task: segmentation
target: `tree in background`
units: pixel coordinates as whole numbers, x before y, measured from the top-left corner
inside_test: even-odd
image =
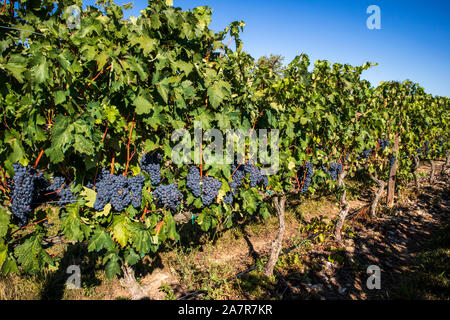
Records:
[[[286,58],[280,55],[276,55],[270,54],[270,56],[269,57],[265,56],[260,57],[257,62],[258,69],[259,68],[266,68],[274,74],[281,76],[284,74],[285,67],[284,69],[283,62]]]

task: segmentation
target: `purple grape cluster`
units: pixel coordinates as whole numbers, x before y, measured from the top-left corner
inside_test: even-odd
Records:
[[[141,169],[149,173],[151,182],[153,186],[156,186],[160,184],[161,180],[161,164],[163,157],[158,153],[153,153],[155,154],[146,153],[141,160],[140,165]]]
[[[392,168],[397,158],[393,156],[390,156],[389,159],[389,167]]]
[[[246,165],[245,164],[244,170],[246,174],[250,174],[250,187],[255,187],[259,184],[262,183],[266,188],[268,185],[268,179],[266,175],[263,175],[261,170],[254,164],[249,161]]]
[[[304,167],[300,167],[297,172],[297,176],[299,180],[300,184],[301,183],[303,182],[303,186],[300,192],[303,193],[307,191],[312,181],[313,173],[313,166],[312,162],[307,161]]]
[[[47,187],[47,191],[53,195],[52,199],[56,200],[56,203],[60,206],[71,203],[75,203],[76,199],[75,195],[71,192],[70,186],[66,185],[64,176],[57,175],[53,177],[53,182]]]
[[[245,172],[245,165],[238,166],[238,164],[232,164],[231,169],[233,173],[232,180],[229,184],[229,185],[232,190],[227,192],[223,199],[224,203],[229,204],[233,202],[235,194],[237,193],[238,188],[242,186],[242,181],[245,177],[246,173]]]
[[[205,207],[211,205],[214,200],[217,196],[218,192],[222,185],[220,181],[211,177],[204,177],[203,180],[201,178],[199,168],[195,167],[190,167],[189,172],[186,179],[187,179],[186,184],[196,198],[201,197],[203,203]]]
[[[141,206],[142,198],[142,190],[145,180],[142,175],[135,176],[130,178],[120,175],[116,175],[110,174],[106,168],[103,168],[96,185],[97,194],[95,203],[94,204],[94,209],[98,211],[102,210],[109,201],[113,208],[118,211],[123,211],[131,203],[133,207],[138,208]]]
[[[201,186],[200,181],[201,183],[201,178],[199,168],[193,166],[188,169],[188,174],[186,178],[186,184],[187,186],[191,191],[195,198],[196,197],[200,197],[202,192],[201,190]]]
[[[332,180],[335,181],[337,178],[342,172],[343,171],[343,167],[341,163],[337,163],[333,162],[332,164],[331,162],[329,169],[328,169],[323,166],[322,167],[322,171],[329,174]]]
[[[357,158],[358,160],[367,159],[368,159],[372,151],[372,149],[370,149],[363,151]]]
[[[157,203],[161,206],[163,206],[171,210],[172,213],[176,213],[178,205],[180,205],[183,199],[183,195],[179,192],[176,185],[173,183],[169,185],[161,185],[155,188],[153,195],[156,200],[157,198]]]
[[[378,142],[380,146],[381,150],[382,153],[385,149],[385,148],[390,146],[390,144],[389,140],[379,139],[378,138]]]
[[[42,173],[38,173],[36,170],[29,166],[24,167],[19,163],[12,165],[15,174],[13,180],[11,199],[12,202],[11,207],[12,214],[19,219],[19,226],[23,226],[27,224],[31,212],[34,208],[42,191],[47,187],[47,183]]]
[[[214,200],[218,195],[218,193],[222,185],[222,182],[212,177],[204,177],[202,183],[202,201],[204,205],[204,206],[208,206],[212,204]]]

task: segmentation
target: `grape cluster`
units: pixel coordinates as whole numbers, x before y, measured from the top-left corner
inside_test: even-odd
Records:
[[[54,226],[54,223],[48,223],[47,219],[45,222],[44,220],[44,226],[46,229],[50,229],[49,228]]]
[[[224,203],[229,204],[233,202],[235,194],[237,193],[238,188],[242,186],[242,181],[245,177],[246,173],[245,172],[245,166],[243,165],[239,165],[235,163],[236,164],[232,164],[231,168],[232,174],[233,172],[232,180],[229,184],[231,191],[228,191],[226,195],[225,195],[223,199]]]
[[[186,185],[191,191],[195,197],[201,197],[203,203],[205,207],[211,205],[218,194],[218,192],[222,185],[220,181],[211,177],[204,177],[201,179],[199,168],[195,167],[190,167],[187,177]]]
[[[261,170],[255,165],[249,161],[244,167],[244,171],[246,174],[250,174],[250,187],[255,187],[259,184],[262,183],[266,188],[268,185],[268,179],[266,175],[263,175]]]
[[[326,169],[326,168],[322,166],[322,171],[329,174],[332,180],[335,181],[340,174],[341,174],[343,170],[343,166],[341,163],[337,163],[333,162],[332,164],[331,162],[329,169]]]
[[[297,172],[297,176],[300,182],[303,182],[303,186],[300,192],[303,193],[307,191],[312,181],[313,173],[313,165],[312,163],[308,161],[303,168],[301,166]]]
[[[103,168],[96,185],[97,193],[96,200],[94,204],[94,209],[98,211],[102,210],[109,201],[113,208],[118,211],[122,211],[131,203],[133,207],[138,208],[141,206],[142,196],[142,190],[145,180],[142,175],[135,176],[130,178],[120,175],[116,175],[110,174],[106,168]]]
[[[217,196],[220,189],[222,185],[222,182],[212,177],[204,177],[202,183],[202,201],[204,205],[204,206],[208,206],[212,204],[214,200]]]
[[[169,185],[161,185],[156,188],[153,192],[153,196],[156,198],[159,205],[164,206],[170,209],[172,213],[176,212],[178,205],[180,205],[183,198],[183,195],[177,190],[177,186],[174,183]]]
[[[372,151],[372,149],[370,149],[363,151],[357,158],[358,160],[367,159],[368,159]]]
[[[382,153],[385,149],[385,148],[390,146],[390,144],[389,140],[379,139],[378,138],[378,142],[380,146]]]
[[[52,195],[54,195],[55,196],[51,198],[55,200],[56,200],[57,204],[61,206],[66,204],[73,203],[77,200],[75,196],[72,192],[70,188],[70,186],[66,185],[66,182],[64,177],[59,175],[55,175],[53,179],[53,182],[47,187],[47,191]]]
[[[163,158],[162,157],[159,153],[155,153],[153,154],[147,153],[142,158],[140,163],[140,167],[145,171],[149,173],[151,182],[153,186],[156,186],[160,184],[161,180],[161,162]]]
[[[393,156],[390,156],[389,159],[389,167],[392,168],[397,158]]]
[[[188,170],[189,171],[186,179],[186,184],[187,186],[191,191],[195,197],[200,197],[201,195],[201,184],[200,186],[201,178],[199,168],[191,166]]]
[[[38,173],[36,170],[29,166],[24,167],[19,163],[12,165],[15,174],[13,180],[11,199],[12,203],[11,208],[12,214],[19,219],[19,226],[23,226],[27,224],[29,217],[29,215],[33,209],[41,193],[47,184],[42,173]]]

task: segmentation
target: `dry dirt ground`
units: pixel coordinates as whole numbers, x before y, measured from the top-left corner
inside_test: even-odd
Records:
[[[279,257],[274,277],[267,278],[259,271],[268,253],[278,225],[276,216],[264,221],[247,220],[233,229],[216,234],[211,234],[169,246],[152,259],[148,258],[136,270],[136,277],[150,299],[176,299],[185,297],[189,299],[377,299],[405,298],[412,289],[408,277],[416,272],[418,267],[417,256],[448,220],[450,207],[448,177],[437,175],[435,183],[431,185],[427,183],[428,165],[424,163],[419,170],[423,174],[421,191],[417,193],[411,185],[398,191],[395,208],[388,210],[380,203],[377,220],[370,220],[367,214],[367,206],[371,199],[373,189],[367,187],[367,183],[354,183],[356,197],[350,197],[350,216],[344,229],[343,243],[337,244],[332,235],[333,225],[339,207],[331,196],[313,196],[289,209],[286,215],[286,229],[283,245],[284,250],[295,248]],[[130,299],[130,294],[119,279],[107,280],[102,271],[96,270],[94,261],[85,262],[84,270],[90,270],[82,276],[83,289],[70,290],[64,287],[64,279],[68,276],[61,272],[52,272],[46,275],[28,278],[10,277],[0,279],[0,299]],[[367,290],[368,265],[377,265],[381,271],[381,290]],[[450,294],[445,292],[443,296],[435,295],[418,297],[433,299],[438,298],[449,299]],[[228,278],[256,266],[254,270],[227,282]],[[82,256],[87,253],[79,248],[71,254]],[[444,260],[450,260],[450,250],[444,252]],[[318,233],[319,237],[308,241],[308,236]],[[450,270],[444,269],[443,277],[447,279]],[[196,229],[188,222],[183,228],[190,229]],[[439,173],[443,162],[439,162],[437,168]],[[449,288],[444,286],[443,291]]]

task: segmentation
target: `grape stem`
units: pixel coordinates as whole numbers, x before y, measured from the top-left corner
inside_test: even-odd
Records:
[[[127,149],[127,161],[125,170],[123,175],[126,176],[127,174],[128,169],[130,160],[131,160],[130,155],[130,146],[132,135],[133,129],[135,124],[134,121],[134,115],[133,117],[133,121],[132,119],[131,126],[128,140]],[[133,157],[134,155],[135,151],[134,153],[133,151]]]
[[[12,233],[11,232],[11,236],[15,234],[15,233],[19,231],[24,230],[34,225],[36,225],[46,220],[48,220],[48,217],[47,217],[43,219],[38,221],[25,226],[21,227]]]
[[[35,168],[36,168],[44,152],[44,150],[42,149],[39,154],[35,162],[34,167]]]

